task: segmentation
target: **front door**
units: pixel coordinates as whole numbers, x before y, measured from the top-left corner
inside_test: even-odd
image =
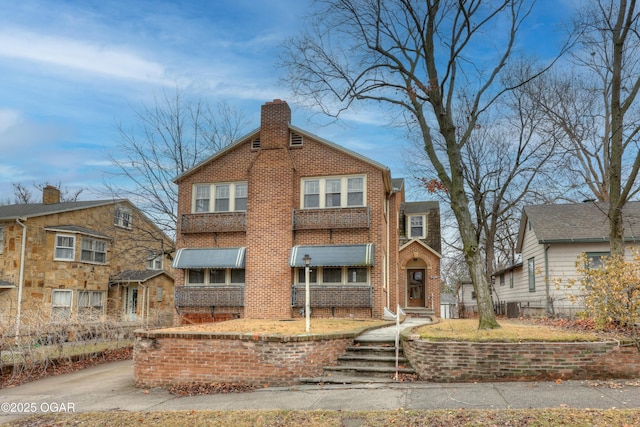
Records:
[[[409,299],[408,306],[411,307],[425,307],[425,278],[424,280],[425,273],[425,269],[407,269],[408,277],[408,283],[409,287],[408,292]]]
[[[137,318],[138,292],[137,287],[128,287],[125,292],[123,296],[124,300],[124,309],[125,317],[129,320],[134,322]]]

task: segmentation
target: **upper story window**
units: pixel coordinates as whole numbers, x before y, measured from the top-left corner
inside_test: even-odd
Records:
[[[427,226],[426,219],[425,215],[408,215],[407,220],[408,237],[411,238],[422,239],[426,238],[427,234]]]
[[[208,286],[238,284],[245,284],[245,269],[215,268],[205,269],[191,269],[187,270],[186,279],[186,284],[193,286]]]
[[[81,246],[81,261],[95,263],[99,263],[103,264],[106,263],[106,258],[107,246],[105,241],[95,239],[87,237],[82,237]]]
[[[115,211],[114,220],[114,225],[122,228],[131,229],[131,210],[126,208],[121,207],[117,207]]]
[[[73,261],[75,258],[75,236],[71,235],[57,234],[55,237],[55,241],[54,260],[66,260]]]
[[[107,241],[86,236],[82,236],[80,244],[80,261],[84,262],[93,263],[105,264],[107,261],[106,257],[107,253]],[[56,234],[55,239],[54,260],[63,261],[75,261],[76,236],[71,234]]]
[[[366,185],[365,176],[347,176],[344,177],[308,178],[302,180],[302,197],[301,204],[305,209],[322,208],[332,208],[364,206]]]
[[[310,269],[309,276],[309,282],[313,284],[337,285],[356,284],[367,284],[369,281],[369,267],[315,267]],[[305,268],[298,268],[298,284],[305,284]]]
[[[150,252],[147,257],[147,269],[150,270],[162,270],[163,268],[163,254],[159,254],[155,252]]]
[[[245,182],[233,182],[231,183],[201,184],[195,186],[193,206],[193,212],[222,212],[247,211],[248,184]]]

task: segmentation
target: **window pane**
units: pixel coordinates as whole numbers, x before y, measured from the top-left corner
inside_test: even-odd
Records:
[[[364,182],[363,178],[348,178],[348,185],[347,206],[360,206],[364,205]]]
[[[304,284],[306,283],[305,274],[305,268],[298,268],[298,283],[300,284]],[[311,283],[317,283],[317,269],[315,268],[310,268],[309,281]]]
[[[423,237],[423,217],[421,216],[411,216],[410,219],[410,237]]]
[[[188,283],[191,284],[204,284],[204,270],[202,269],[191,269],[189,270],[188,271]]]
[[[89,293],[86,291],[80,291],[78,294],[78,306],[81,307],[88,307],[90,303]]]
[[[73,292],[69,291],[53,290],[52,295],[52,305],[57,306],[66,306],[71,307],[72,293]]]
[[[210,186],[196,186],[196,193],[195,212],[209,212],[210,196]]]
[[[215,211],[218,212],[229,211],[230,207],[229,206],[229,185],[216,185]]]
[[[341,179],[327,179],[326,182],[326,194],[325,207],[340,207],[341,203]]]
[[[367,268],[358,267],[358,268],[353,267],[348,269],[348,283],[367,283]]]
[[[225,282],[225,270],[223,269],[211,269],[210,272],[210,283],[217,284],[224,284]]]
[[[323,271],[323,283],[342,283],[342,268],[324,268]]]
[[[529,290],[531,291],[535,291],[535,259],[531,257],[528,261],[528,274]]]
[[[304,181],[304,208],[316,208],[320,207],[319,185],[319,181]]]
[[[247,202],[248,188],[247,184],[235,184],[235,211],[246,211],[247,207]]]
[[[244,284],[245,282],[245,269],[231,269],[231,283],[240,283]]]

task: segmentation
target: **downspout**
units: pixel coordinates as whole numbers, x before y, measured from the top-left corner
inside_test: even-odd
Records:
[[[550,312],[550,293],[549,272],[548,251],[551,246],[547,244],[544,249],[545,272],[545,291],[546,295],[545,302],[545,311],[548,315]]]
[[[390,192],[388,197],[385,199],[386,217],[386,250],[387,254],[385,258],[385,275],[384,279],[386,282],[386,307],[390,309],[390,268],[390,257],[391,253],[390,248],[390,205],[389,201],[393,193],[394,192]]]
[[[26,218],[16,218],[16,222],[22,227],[22,232],[21,253],[20,262],[19,279],[18,292],[17,311],[16,315],[15,336],[17,341],[20,334],[21,318],[21,310],[23,289],[24,279],[24,267],[25,263],[26,241],[27,227],[22,221],[26,221]]]

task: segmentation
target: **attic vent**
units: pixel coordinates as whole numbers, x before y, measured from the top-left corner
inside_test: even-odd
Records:
[[[260,149],[261,145],[261,142],[259,136],[251,141],[251,148],[252,150],[256,149]]]
[[[303,136],[295,133],[291,132],[290,137],[290,146],[293,147],[299,147],[303,145]]]

